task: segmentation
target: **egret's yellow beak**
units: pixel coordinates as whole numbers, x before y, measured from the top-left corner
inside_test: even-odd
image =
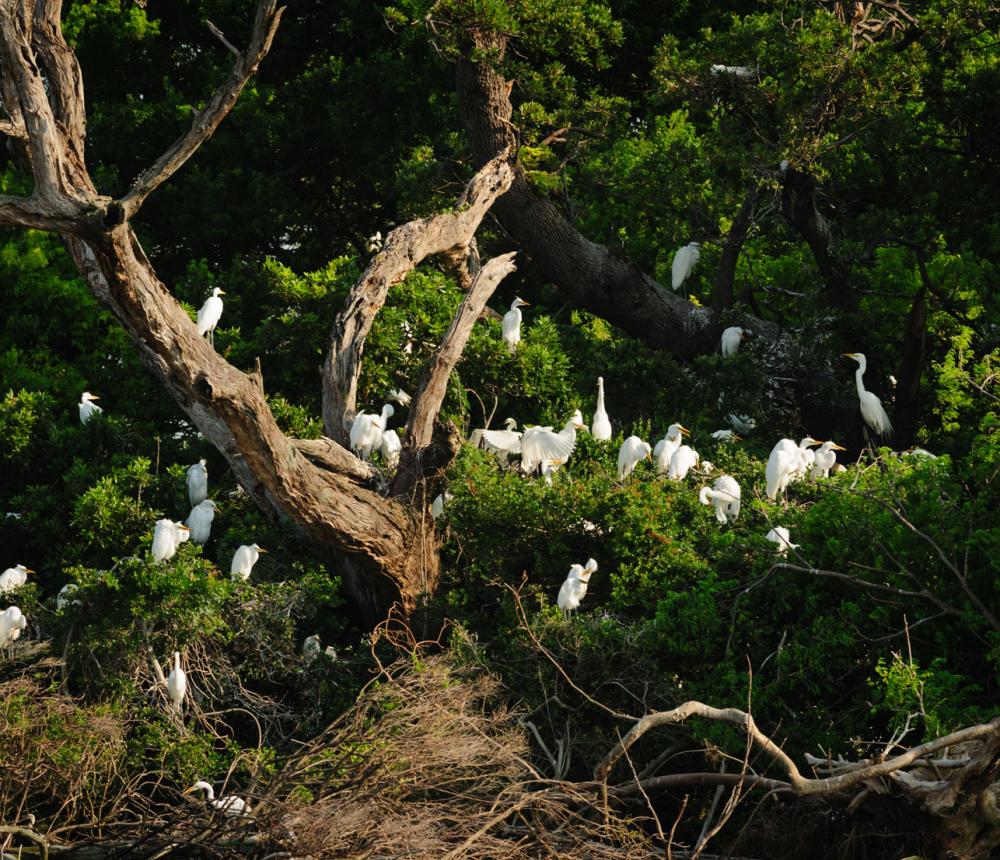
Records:
[[[33,569],[25,568],[25,572],[28,573],[35,573],[37,572]]]
[[[182,791],[182,796],[184,795],[188,795],[194,793],[195,789],[193,786]]]
[[[848,357],[852,358],[852,359],[856,357],[856,353],[846,353],[842,354],[842,357]]]
[[[258,548],[258,552],[261,553],[265,553],[265,555],[268,551],[265,548],[259,547]]]
[[[179,525],[179,528],[183,530],[183,531],[190,532],[190,528],[184,525]]]
[[[100,396],[92,394],[91,393],[90,399],[92,400],[96,400],[101,399]]]
[[[219,292],[220,295],[225,295],[226,293],[226,292],[220,289]]]
[[[737,441],[743,441],[743,437],[740,436],[736,434],[733,434],[732,438]]]
[[[653,462],[653,460],[651,452],[647,452],[645,459],[650,460],[648,461]]]
[[[833,444],[832,447],[833,450],[845,451],[848,450],[844,447],[837,444]]]
[[[685,427],[683,425],[679,425],[682,434],[685,434],[690,435],[690,431]]]

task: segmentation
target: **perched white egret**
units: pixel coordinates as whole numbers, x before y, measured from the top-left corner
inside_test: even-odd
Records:
[[[190,539],[190,529],[186,525],[166,519],[156,521],[151,550],[155,562],[162,562],[168,560],[174,556],[180,544]]]
[[[567,460],[575,448],[576,442],[576,431],[585,427],[581,411],[576,409],[561,431],[556,434],[551,426],[533,426],[524,431],[521,438],[522,469],[525,474],[533,474],[547,460],[558,465]]]
[[[798,544],[791,543],[789,530],[785,527],[781,526],[777,526],[767,531],[766,540],[776,543],[778,545],[776,551],[780,555],[786,555],[789,549],[794,549],[798,548]]]
[[[205,793],[205,798],[209,804],[217,810],[223,812],[226,817],[242,817],[250,814],[250,807],[244,799],[234,795],[226,796],[216,799],[213,787],[207,782],[199,780],[191,787],[185,790],[183,794],[193,794],[201,791]]]
[[[815,452],[811,450],[811,446],[816,446],[821,444],[820,440],[815,440],[811,436],[807,436],[800,440],[798,447],[799,451],[799,463],[791,477],[791,481],[797,481],[809,475],[815,463]]]
[[[811,477],[815,479],[828,477],[830,470],[836,463],[836,451],[844,451],[846,449],[830,440],[826,440],[814,453],[814,462],[811,472]]]
[[[511,355],[516,353],[517,346],[521,339],[521,330],[522,316],[521,307],[531,305],[517,296],[511,304],[509,309],[502,318],[502,336]]]
[[[383,459],[388,469],[395,469],[398,465],[401,452],[401,442],[396,431],[392,429],[383,431],[380,447],[380,451]]]
[[[737,78],[741,80],[749,80],[754,78],[756,74],[755,68],[748,66],[733,66],[721,64],[713,64],[710,70],[713,75],[729,75]]]
[[[722,334],[720,340],[720,346],[721,354],[725,357],[731,357],[736,354],[744,338],[748,332],[740,326],[732,326],[725,329]]]
[[[735,442],[742,441],[742,437],[738,436],[735,431],[728,429],[721,429],[711,433],[711,437],[717,441],[722,442]]]
[[[909,456],[927,459],[938,459],[937,455],[935,455],[923,448],[915,447],[902,452],[902,456]]]
[[[505,464],[511,454],[517,454],[521,452],[521,440],[522,434],[515,429],[517,425],[515,419],[507,418],[504,423],[506,428],[502,430],[494,430],[478,429],[473,432],[470,439],[477,446],[493,452],[501,464]]]
[[[572,565],[566,579],[560,588],[557,599],[557,605],[567,618],[573,611],[577,610],[586,594],[589,581],[591,576],[598,568],[597,562],[591,557],[584,566],[577,564]]]
[[[860,402],[861,413],[865,423],[880,436],[891,436],[893,432],[890,420],[879,398],[873,393],[866,390],[863,383],[863,376],[867,367],[867,363],[865,355],[861,353],[848,353],[843,355],[859,363],[855,374],[856,386]]]
[[[208,497],[208,482],[207,461],[201,458],[198,463],[191,465],[187,470],[187,485],[190,503],[192,507],[199,504]]]
[[[783,494],[787,486],[798,473],[805,474],[806,468],[806,462],[803,450],[809,444],[820,444],[807,436],[799,445],[789,439],[781,439],[774,447],[769,456],[766,468],[766,492],[768,499],[775,500],[779,492]]]
[[[653,450],[653,455],[657,473],[663,474],[668,472],[673,454],[681,446],[683,434],[689,434],[689,430],[678,423],[674,423],[669,426],[664,438],[657,442]]]
[[[412,328],[409,322],[405,320],[403,320],[400,327],[406,337],[406,340],[403,347],[403,354],[411,354],[413,349],[414,343],[412,336]]]
[[[247,581],[251,575],[252,569],[259,559],[260,554],[266,554],[267,550],[254,543],[250,545],[240,545],[234,554],[231,563],[230,574],[232,580]]]
[[[36,572],[21,564],[15,566],[7,569],[0,575],[0,594],[9,593],[25,585],[27,581],[27,574]]]
[[[432,519],[436,520],[443,514],[445,505],[453,499],[453,495],[449,492],[445,491],[445,492],[436,496],[431,505],[431,511]]]
[[[638,437],[633,435],[626,439],[619,450],[618,459],[618,480],[623,480],[633,472],[637,464],[644,459],[652,460],[651,445]]]
[[[390,404],[385,404],[380,415],[361,412],[355,416],[350,433],[350,444],[352,449],[357,452],[362,459],[367,461],[375,450],[381,450],[382,436],[386,429],[389,418],[394,414],[394,407]]]
[[[697,471],[705,475],[710,475],[715,469],[714,465],[711,461],[705,460],[701,460],[699,465],[697,467]]]
[[[704,505],[713,504],[717,520],[723,524],[735,522],[739,515],[741,503],[741,490],[737,481],[729,475],[723,475],[715,481],[712,488],[702,487],[699,493],[699,501]]]
[[[313,634],[305,639],[303,643],[302,650],[303,657],[306,663],[311,663],[321,653],[320,634]]]
[[[81,424],[86,424],[93,416],[103,414],[103,409],[92,401],[100,399],[98,395],[95,395],[85,390],[81,396],[80,402],[78,405],[79,416]]]
[[[394,401],[403,407],[408,406],[411,402],[411,396],[401,389],[394,388],[389,390],[388,399]]]
[[[173,653],[173,667],[166,680],[168,696],[176,713],[181,714],[187,688],[187,676],[180,663],[180,654],[178,650]]]
[[[26,619],[18,606],[10,606],[0,614],[0,647],[6,647],[13,644],[20,636],[22,631],[27,625]]]
[[[673,452],[667,472],[667,477],[672,480],[683,480],[691,469],[699,462],[700,456],[697,451],[686,445],[682,445]]]
[[[846,472],[847,468],[843,464],[835,463],[829,472],[832,474],[838,474]]]
[[[598,389],[597,398],[597,405],[593,416],[591,428],[591,434],[596,441],[605,441],[610,440],[612,433],[611,423],[607,412],[605,408],[604,385],[603,377],[598,377],[597,382]]]
[[[741,415],[734,413],[730,413],[727,417],[731,427],[738,433],[746,435],[754,430],[756,426],[756,421],[752,417],[745,415]]]
[[[207,298],[197,313],[197,327],[199,336],[207,336],[210,343],[214,348],[214,331],[221,317],[223,310],[223,302],[220,296],[226,294],[220,288],[216,287],[209,298]]]
[[[677,291],[690,275],[700,258],[700,243],[692,242],[675,252],[672,263],[672,288]]]
[[[209,539],[213,520],[218,507],[212,499],[206,499],[193,507],[185,523],[190,531],[190,540],[201,545],[205,545]]]
[[[63,611],[71,606],[79,605],[80,601],[72,597],[78,591],[79,587],[77,583],[70,582],[64,585],[57,594],[56,603],[57,611]]]
[[[382,249],[383,245],[383,239],[380,231],[376,231],[376,233],[367,238],[366,249],[368,253],[376,253]]]

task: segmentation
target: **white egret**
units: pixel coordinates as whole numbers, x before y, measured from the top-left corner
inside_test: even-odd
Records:
[[[699,494],[699,501],[704,505],[713,504],[717,520],[723,524],[735,522],[739,515],[741,503],[741,490],[737,481],[729,475],[723,475],[715,481],[712,488],[702,487]]]
[[[517,346],[521,339],[521,333],[522,313],[519,307],[531,305],[517,296],[511,304],[509,309],[502,318],[502,336],[511,355],[516,353]]]
[[[155,562],[162,562],[168,560],[174,556],[180,544],[189,539],[191,530],[187,526],[168,519],[162,519],[156,521],[151,550]]]
[[[207,462],[204,458],[197,463],[187,468],[187,484],[189,499],[191,506],[198,505],[208,497],[208,481]]]
[[[383,239],[380,231],[376,231],[376,233],[367,238],[366,249],[368,253],[376,253],[382,249],[383,245]]]
[[[778,545],[776,551],[780,555],[786,555],[789,549],[794,549],[798,548],[798,544],[791,543],[789,530],[785,527],[781,526],[777,526],[769,530],[766,536],[766,540],[776,543]]]
[[[173,667],[167,678],[166,684],[168,695],[173,708],[177,714],[181,714],[187,688],[187,679],[185,671],[181,668],[179,651],[175,651],[173,655]]]
[[[811,436],[807,436],[800,440],[798,447],[799,453],[799,463],[791,477],[791,481],[797,481],[809,475],[815,463],[815,452],[811,450],[811,446],[816,446],[821,444],[820,440],[815,440]]]
[[[404,320],[401,324],[401,329],[406,337],[406,340],[403,347],[403,354],[411,354],[413,349],[414,343],[412,336],[412,328],[408,321]]]
[[[754,68],[749,66],[733,66],[721,64],[713,64],[710,69],[711,73],[716,76],[723,75],[729,75],[737,78],[741,80],[749,80],[755,77],[756,72]]]
[[[667,472],[667,477],[671,480],[683,480],[691,469],[699,462],[700,456],[697,451],[686,445],[682,445],[673,452]]]
[[[612,433],[611,423],[607,412],[605,408],[604,387],[604,382],[603,377],[598,377],[597,382],[598,388],[597,401],[597,405],[593,416],[591,428],[591,434],[594,439],[598,441],[605,441],[610,440]]]
[[[367,461],[375,450],[381,450],[382,436],[386,429],[389,418],[394,414],[394,407],[390,404],[385,404],[380,415],[361,412],[357,414],[353,422],[350,434],[350,444],[352,449],[357,452],[362,459]]]
[[[834,475],[846,472],[847,468],[843,464],[835,463],[829,472]]]
[[[738,326],[732,326],[725,329],[722,334],[720,340],[720,348],[721,354],[725,357],[731,357],[736,354],[743,340],[750,332]]]
[[[829,439],[823,443],[818,450],[814,451],[814,464],[811,470],[811,477],[815,479],[828,477],[830,470],[836,463],[836,451],[842,451],[847,450]]]
[[[10,606],[0,614],[0,647],[5,647],[11,644],[20,637],[22,631],[27,625],[26,619],[18,606]]]
[[[223,310],[223,302],[220,296],[226,294],[220,288],[216,287],[209,298],[207,298],[197,313],[197,327],[199,336],[207,337],[214,349],[214,331],[221,317]]]
[[[411,396],[401,389],[394,388],[389,390],[388,399],[394,401],[403,407],[408,406],[411,402]]]
[[[669,426],[664,438],[657,442],[653,450],[653,455],[657,473],[663,474],[668,472],[672,456],[682,443],[682,436],[690,432],[679,423],[674,423]]]
[[[799,472],[805,475],[806,465],[805,457],[803,451],[807,444],[820,444],[809,437],[805,437],[799,445],[789,439],[781,439],[774,447],[769,456],[765,472],[766,480],[766,492],[768,499],[775,500],[778,493],[784,493],[787,486]]]
[[[623,480],[633,472],[637,464],[646,458],[652,461],[651,446],[647,442],[634,435],[627,438],[621,446],[618,456],[618,480]]]
[[[93,416],[103,414],[103,409],[92,401],[100,399],[98,395],[95,395],[85,390],[81,396],[80,402],[78,405],[79,416],[81,424],[86,424]]]
[[[205,792],[205,798],[209,804],[217,810],[223,812],[225,816],[233,818],[245,816],[250,814],[250,807],[245,800],[235,795],[231,795],[216,799],[213,787],[207,782],[199,780],[191,788],[184,790],[183,795],[196,793],[200,791]]]
[[[577,610],[586,594],[590,577],[598,568],[597,562],[591,557],[584,566],[577,564],[572,565],[566,579],[560,588],[557,599],[557,605],[567,618],[573,611]]]
[[[477,446],[493,452],[501,464],[505,464],[510,454],[517,454],[521,452],[521,432],[516,431],[516,421],[512,418],[507,418],[504,423],[506,428],[502,430],[494,430],[478,429],[472,432],[470,439]]]
[[[714,464],[710,461],[706,460],[701,460],[699,465],[697,467],[697,471],[705,475],[709,475],[713,472],[715,468]]]
[[[190,531],[190,540],[201,545],[205,545],[209,539],[213,520],[218,507],[212,499],[207,499],[193,507],[185,523]]]
[[[567,460],[575,448],[576,440],[576,431],[585,427],[581,410],[575,410],[563,429],[557,433],[549,426],[536,426],[528,428],[521,436],[522,470],[527,474],[533,474],[547,460],[558,465]]]
[[[302,650],[303,658],[307,664],[313,662],[317,656],[321,653],[320,634],[313,634],[305,639],[303,643]]]
[[[79,587],[77,583],[70,582],[64,585],[57,594],[56,603],[57,611],[63,611],[71,606],[79,605],[80,601],[72,597],[78,591]]]
[[[380,451],[387,468],[391,470],[396,468],[399,462],[401,451],[401,443],[397,432],[392,429],[383,431],[381,440]]]
[[[672,288],[677,291],[690,275],[700,258],[700,243],[692,242],[675,252],[672,263]]]
[[[915,447],[903,452],[903,456],[909,456],[927,459],[938,459],[937,455],[935,455],[923,448]]]
[[[722,442],[735,442],[742,441],[742,437],[738,436],[735,431],[728,429],[721,429],[711,433],[711,437],[717,441]]]
[[[863,383],[863,376],[867,367],[867,363],[865,355],[861,353],[848,353],[843,355],[859,363],[855,375],[857,392],[859,397],[861,413],[865,423],[880,436],[891,436],[893,432],[890,420],[879,398],[873,393],[866,390]]]
[[[436,496],[431,505],[431,511],[432,519],[436,520],[443,514],[445,505],[455,497],[449,492],[445,491],[445,492]]]
[[[260,554],[267,553],[267,550],[254,543],[250,545],[240,545],[234,554],[231,563],[230,574],[232,580],[247,581],[251,575],[252,569],[259,559]]]
[[[746,435],[754,430],[756,426],[756,421],[752,417],[745,415],[741,415],[734,413],[730,413],[727,417],[731,427],[738,433]]]
[[[22,564],[17,564],[16,566],[5,570],[0,576],[0,594],[9,593],[25,585],[27,581],[27,574],[37,572],[28,568]]]
[[[540,473],[546,484],[552,485],[552,477],[557,470],[566,462],[564,459],[558,459],[552,460],[546,459],[541,462],[540,469]]]

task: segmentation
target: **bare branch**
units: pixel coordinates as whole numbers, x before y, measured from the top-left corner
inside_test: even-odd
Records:
[[[214,132],[233,107],[242,91],[269,50],[285,7],[277,8],[277,0],[260,0],[249,47],[244,54],[237,53],[239,58],[226,81],[217,89],[203,110],[197,113],[190,129],[183,135],[149,168],[138,177],[127,194],[118,201],[111,216],[119,223],[133,217],[150,193],[170,178]]]

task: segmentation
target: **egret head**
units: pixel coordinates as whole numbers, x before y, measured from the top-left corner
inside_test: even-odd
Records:
[[[866,369],[866,356],[862,353],[845,353],[842,357],[847,357],[852,359],[857,362],[862,369]]]
[[[585,428],[583,417],[581,411],[578,409],[574,411],[571,417],[571,421],[576,428]]]
[[[688,247],[694,248],[696,249],[700,248],[700,242],[694,241],[689,243]]]
[[[800,442],[799,447],[806,448],[822,444],[821,440],[816,440],[810,436],[805,436]]]
[[[255,543],[250,547],[259,553],[264,553],[265,555],[268,551],[265,548],[261,547]]]
[[[515,419],[508,417],[504,423],[507,430],[511,431],[515,430],[517,425]]]
[[[213,297],[217,297],[221,295],[225,295],[225,292],[220,288],[217,287],[213,289],[212,294]]]
[[[200,780],[190,787],[182,792],[183,795],[195,794],[196,793],[202,791],[209,793],[214,794],[214,790],[210,783]]]
[[[510,306],[510,310],[514,310],[520,307],[525,306],[530,306],[530,303],[524,300],[519,297],[515,297],[513,301]]]
[[[88,402],[100,399],[100,397],[89,392],[90,391],[85,391],[81,396],[81,402]]]

